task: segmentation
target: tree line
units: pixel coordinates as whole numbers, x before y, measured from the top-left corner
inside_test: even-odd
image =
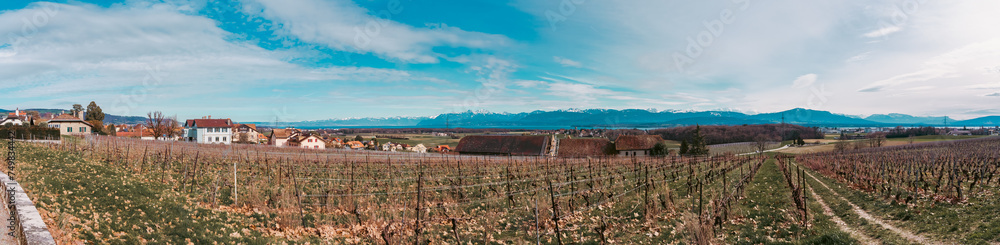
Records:
[[[664,139],[669,140],[682,141],[691,139],[699,132],[702,136],[705,144],[709,145],[742,142],[755,142],[762,138],[775,141],[807,139],[822,139],[824,135],[818,128],[787,124],[766,124],[762,125],[720,126],[693,126],[659,129],[652,130],[648,133],[659,135]]]

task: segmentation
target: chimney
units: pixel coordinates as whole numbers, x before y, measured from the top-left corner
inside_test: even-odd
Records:
[[[211,115],[209,115],[208,114],[207,119],[211,119]]]
[[[84,118],[84,111],[78,111],[75,116],[79,119],[83,120]]]

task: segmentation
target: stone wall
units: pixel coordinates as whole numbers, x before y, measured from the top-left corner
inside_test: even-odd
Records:
[[[11,180],[8,175],[0,172],[0,179],[5,191],[3,191],[3,200],[5,200],[3,207],[4,211],[16,216],[17,220],[14,223],[14,233],[20,244],[41,244],[46,245],[51,244],[55,245],[55,242],[42,218],[33,203],[17,181]],[[11,199],[14,204],[14,210],[8,210]],[[2,235],[9,236],[7,233],[12,231],[8,230]],[[10,225],[11,221],[9,220],[3,223]]]

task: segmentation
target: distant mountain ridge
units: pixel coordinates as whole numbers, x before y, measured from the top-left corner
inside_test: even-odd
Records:
[[[864,117],[834,113],[827,111],[797,108],[789,110],[771,113],[749,114],[733,111],[697,111],[630,109],[617,110],[613,109],[572,109],[549,111],[536,110],[531,112],[511,113],[499,113],[484,111],[470,111],[442,114],[432,117],[405,117],[334,119],[313,121],[284,123],[280,126],[307,127],[353,127],[362,126],[375,127],[379,126],[436,128],[453,127],[520,127],[524,128],[539,127],[619,127],[656,128],[695,125],[729,125],[787,123],[808,126],[835,127],[883,127],[906,126],[945,126],[945,117],[918,117],[902,114],[878,114]],[[949,117],[947,126],[991,126],[1000,125],[1000,117],[984,117],[957,122]],[[274,123],[262,123],[268,125]]]
[[[789,110],[771,113],[749,114],[733,111],[695,111],[636,109],[575,109],[513,113],[499,113],[484,111],[471,111],[441,114],[433,117],[418,116],[414,117],[379,117],[332,119],[294,122],[251,122],[262,126],[327,128],[344,127],[420,127],[433,128],[456,127],[519,127],[523,128],[540,127],[578,127],[657,128],[696,125],[729,125],[787,123],[808,126],[833,127],[883,127],[906,126],[945,126],[945,118],[947,118],[947,126],[1000,126],[1000,116],[990,116],[960,121],[945,117],[920,117],[897,113],[872,115],[863,117],[834,113],[827,111],[797,108]],[[106,114],[105,123],[144,123],[145,117],[139,116],[122,116]],[[26,109],[42,112],[60,113],[67,110],[51,109]],[[4,113],[13,111],[0,109]]]

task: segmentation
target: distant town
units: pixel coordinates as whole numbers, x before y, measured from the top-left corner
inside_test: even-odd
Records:
[[[747,153],[773,149],[786,145],[794,147],[807,145],[804,139],[822,139],[829,135],[835,140],[870,140],[876,142],[889,138],[900,138],[931,135],[968,136],[979,135],[1000,135],[998,127],[958,128],[938,127],[805,127],[781,123],[773,125],[705,126],[704,132],[701,126],[646,130],[632,129],[574,129],[540,130],[470,129],[379,129],[375,127],[368,129],[302,129],[291,127],[278,128],[235,122],[229,118],[206,116],[200,118],[179,120],[157,111],[148,113],[144,123],[127,124],[104,123],[105,115],[96,103],[91,102],[87,107],[77,104],[62,113],[55,112],[23,111],[19,109],[2,116],[1,125],[27,125],[58,130],[58,134],[74,136],[97,135],[148,140],[193,142],[199,144],[250,144],[315,150],[338,149],[423,153],[529,156],[589,157],[606,155],[639,156],[677,154],[690,154],[694,144],[706,149],[718,148],[717,153]],[[736,133],[741,130],[758,136],[763,132],[772,136],[761,139]],[[708,140],[694,141],[697,135],[707,135]],[[40,139],[54,137],[43,133],[35,136]],[[726,135],[712,132],[719,127]],[[861,146],[839,146],[838,148],[857,148]],[[882,143],[867,144],[878,147]]]

